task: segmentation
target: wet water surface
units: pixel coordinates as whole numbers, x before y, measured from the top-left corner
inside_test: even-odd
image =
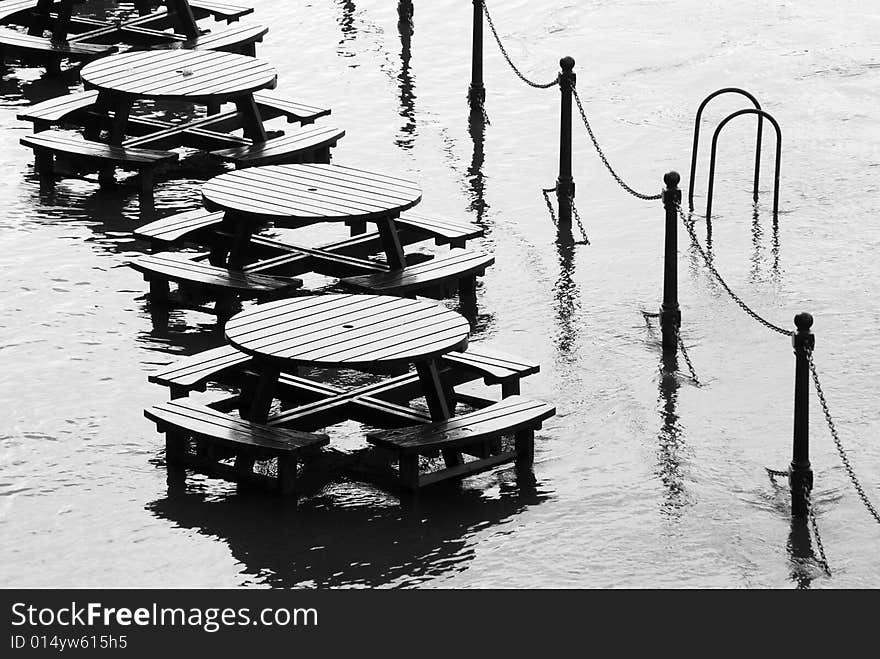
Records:
[[[878,587],[880,532],[854,494],[814,400],[811,420],[816,516],[834,576],[825,576],[815,559],[816,541],[789,520],[787,489],[768,480],[764,467],[784,469],[790,460],[793,359],[788,338],[766,331],[731,303],[681,237],[680,293],[684,338],[701,385],[662,370],[659,332],[640,312],[657,310],[661,293],[663,208],[628,196],[604,170],[576,116],[574,152],[577,203],[592,245],[559,241],[539,189],[555,184],[559,91],[531,89],[515,78],[492,43],[486,45],[487,122],[470,121],[465,97],[470,73],[470,1],[417,2],[411,27],[390,0],[287,2],[255,1],[254,20],[271,27],[258,53],[278,66],[280,94],[333,107],[329,121],[347,129],[333,160],[417,178],[425,190],[419,210],[480,223],[497,260],[478,286],[480,309],[472,339],[536,360],[542,372],[523,381],[523,394],[554,402],[559,413],[539,431],[533,482],[502,468],[402,506],[395,494],[341,476],[313,487],[295,509],[272,497],[239,493],[233,484],[192,476],[184,493],[168,493],[162,461],[163,441],[141,411],[169,394],[146,380],[150,370],[222,341],[207,316],[175,311],[166,326],[154,326],[144,298],[145,283],[125,262],[149,248],[130,234],[141,223],[199,205],[199,183],[223,170],[202,160],[157,183],[154,210],[140,209],[133,187],[99,191],[95,182],[71,179],[43,188],[33,174],[30,151],[17,143],[31,126],[14,118],[19,108],[77,87],[76,74],[59,80],[9,60],[0,79],[0,307],[0,399],[5,403],[0,433],[0,584],[8,586],[839,587]],[[527,76],[542,82],[554,78],[561,55],[575,56],[579,91],[597,136],[619,174],[640,191],[658,193],[664,171],[688,169],[693,115],[702,97],[721,86],[745,86],[778,119],[784,135],[779,226],[771,221],[773,136],[766,135],[761,201],[750,201],[754,119],[740,118],[720,140],[711,246],[716,265],[753,308],[785,328],[802,309],[815,314],[816,361],[844,443],[868,493],[880,502],[880,353],[877,348],[878,225],[880,14],[870,2],[563,2],[490,2],[510,54]],[[344,452],[365,448],[362,429],[352,422],[332,429],[333,445]],[[703,135],[696,206],[704,209],[710,132]],[[706,109],[706,120],[715,124],[742,101],[724,97]]]

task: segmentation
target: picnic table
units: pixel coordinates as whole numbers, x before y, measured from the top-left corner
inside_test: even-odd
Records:
[[[155,47],[160,45],[221,49],[254,55],[255,42],[261,39],[268,29],[261,26],[240,27],[210,32],[207,36],[196,23],[196,19],[212,15],[229,21],[251,12],[251,8],[199,0],[166,0],[155,10],[142,0],[136,1],[138,12],[131,16],[114,20],[105,20],[84,16],[74,11],[77,4],[84,4],[83,0],[3,0],[0,4],[0,23],[19,23],[28,28],[26,33],[0,26],[0,46],[43,59],[48,59],[48,68],[53,72],[60,70],[60,60],[88,61],[117,51],[117,46]]]
[[[389,268],[404,268],[406,261],[394,219],[403,211],[415,206],[421,199],[421,188],[415,181],[347,166],[324,164],[300,164],[256,167],[226,173],[209,180],[202,188],[203,201],[208,211],[225,211],[224,226],[236,237],[226,257],[228,265],[238,267],[244,264],[249,241],[254,228],[267,221],[273,221],[276,226],[296,228],[320,222],[376,222]],[[313,249],[308,252],[313,259],[337,263],[340,257],[333,252]],[[275,248],[297,255],[304,250],[292,245],[286,247],[279,243]],[[361,264],[367,272],[381,270],[375,262],[364,260]]]
[[[533,462],[534,431],[556,411],[548,404],[519,396],[519,379],[538,370],[537,364],[480,347],[468,352],[469,324],[462,315],[434,303],[391,296],[329,294],[274,301],[237,314],[228,323],[225,334],[228,345],[192,356],[149,378],[154,382],[171,386],[173,400],[144,410],[165,434],[168,464],[182,464],[235,480],[252,480],[255,457],[278,457],[280,474],[274,485],[285,491],[294,490],[296,459],[331,441],[326,434],[314,432],[350,418],[389,430],[367,433],[367,440],[383,450],[373,454],[380,460],[398,459],[397,483],[409,490],[450,478],[459,478],[514,461],[525,467]],[[299,370],[350,369],[374,373],[414,365],[415,373],[407,372],[348,390],[296,374]],[[186,392],[211,380],[226,381],[224,373],[237,383],[240,393],[205,406],[186,398]],[[455,392],[454,386],[480,377],[495,383],[507,382],[500,401]],[[439,453],[446,467],[420,474],[420,457]],[[424,396],[429,412],[428,416],[408,402]],[[476,410],[456,416],[456,403],[465,402]],[[501,439],[512,434],[515,446],[503,447]],[[199,442],[195,454],[188,449],[187,437]],[[217,462],[234,456],[235,468]],[[275,399],[285,404],[280,412],[272,412]]]
[[[267,422],[280,372],[296,372],[298,367],[345,368],[373,372],[413,363],[433,421],[448,419],[455,405],[440,375],[439,358],[448,352],[465,350],[471,327],[463,316],[436,303],[390,296],[332,294],[296,298],[261,304],[234,316],[226,325],[225,335],[230,344],[240,351],[253,357],[259,379],[248,400],[242,402],[250,421]]]
[[[240,115],[246,138],[256,141],[266,141],[266,133],[253,96],[254,92],[276,86],[277,76],[275,69],[268,63],[259,59],[226,52],[191,50],[152,50],[116,55],[93,62],[82,69],[81,76],[85,88],[99,91],[97,106],[100,112],[112,111],[114,117],[110,137],[110,143],[125,146],[125,134],[131,108],[134,102],[139,100],[176,101],[207,105],[234,101]],[[193,127],[186,122],[167,130],[173,133],[182,133]],[[137,139],[137,146],[148,147],[155,134]],[[163,130],[162,138],[167,140],[168,132]]]

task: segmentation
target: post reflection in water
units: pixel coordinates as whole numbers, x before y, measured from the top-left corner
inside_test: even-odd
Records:
[[[578,287],[574,280],[575,252],[575,241],[570,226],[562,225],[558,227],[556,244],[560,269],[559,276],[554,285],[553,294],[553,302],[557,325],[557,330],[553,340],[559,357],[563,361],[572,361],[576,359],[576,350],[578,334],[578,329],[575,324],[575,320],[580,304]]]
[[[791,567],[790,578],[796,585],[798,589],[809,589],[815,576],[815,564],[816,558],[813,550],[810,532],[805,518],[792,517],[790,531],[787,544],[787,549],[790,559]]]
[[[414,82],[411,72],[411,42],[414,31],[413,18],[413,4],[408,0],[400,0],[398,4],[398,27],[401,43],[401,68],[398,76],[400,115],[405,121],[400,130],[400,136],[394,141],[398,146],[405,149],[411,149],[414,144],[414,139],[416,130]]]
[[[677,408],[678,391],[681,385],[677,372],[679,367],[677,353],[674,349],[663,350],[660,368],[658,411],[662,419],[662,425],[658,437],[658,475],[665,489],[662,511],[671,517],[679,517],[687,501],[682,462],[685,446]]]
[[[493,525],[502,524],[512,517],[547,498],[530,479],[518,477],[502,484],[498,497],[486,497],[482,491],[441,487],[434,492],[426,491],[404,506],[372,489],[351,497],[347,506],[335,496],[322,494],[296,505],[268,495],[239,493],[215,498],[202,493],[169,491],[166,497],[146,505],[154,516],[227,543],[232,556],[244,566],[243,572],[252,577],[247,580],[275,587],[307,587],[412,585],[463,567],[474,556],[468,545],[472,535]],[[356,484],[344,483],[341,487],[361,488]]]
[[[484,146],[485,142],[486,115],[481,107],[474,105],[470,108],[468,129],[473,144],[473,150],[471,162],[467,170],[468,192],[470,199],[469,210],[475,215],[474,222],[482,228],[486,230],[486,213],[489,207],[485,199],[485,177],[483,171],[485,156]]]

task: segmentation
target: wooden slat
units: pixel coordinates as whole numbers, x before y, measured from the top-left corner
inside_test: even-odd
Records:
[[[298,122],[305,123],[310,123],[321,117],[331,114],[331,109],[280,98],[271,93],[265,92],[254,93],[254,99],[264,119],[270,119],[281,116],[286,117],[288,123]]]
[[[89,59],[116,52],[117,48],[111,45],[89,44],[55,41],[48,38],[30,35],[6,28],[0,27],[0,44],[5,48],[11,48],[20,50],[51,54],[73,59]]]
[[[207,16],[212,16],[215,18],[230,21],[236,20],[243,16],[253,13],[254,9],[250,7],[223,2],[217,2],[206,0],[189,0],[189,5],[196,17],[201,18]]]
[[[325,221],[356,219],[366,220],[395,214],[414,206],[421,198],[420,188],[415,182],[379,174],[368,173],[339,165],[300,164],[296,165],[272,165],[226,173],[209,180],[203,187],[203,197],[208,208],[233,210],[260,217],[299,219],[319,219]]]
[[[385,273],[344,278],[341,283],[355,288],[372,292],[403,295],[442,283],[481,273],[485,268],[494,263],[494,257],[483,253],[470,251],[460,248],[453,248],[445,255],[426,262]]]
[[[407,211],[394,220],[398,226],[405,226],[424,231],[433,236],[445,239],[445,241],[470,239],[481,237],[484,232],[479,226],[469,223],[463,223],[429,216],[411,211]]]
[[[261,25],[239,25],[232,27],[212,31],[184,43],[184,47],[188,48],[214,50],[225,50],[261,41],[268,32],[269,28]]]
[[[339,128],[324,126],[309,126],[283,136],[247,146],[237,148],[213,151],[212,155],[221,159],[251,166],[267,165],[297,158],[315,151],[333,146],[345,135],[345,131]]]
[[[277,77],[274,68],[267,62],[247,56],[211,50],[154,50],[131,52],[97,61],[83,68],[81,75],[87,87],[105,90],[117,94],[177,99],[200,98],[210,97],[219,100],[274,86]]]
[[[243,351],[268,358],[323,365],[354,366],[380,361],[388,362],[411,361],[458,349],[466,345],[469,329],[468,321],[460,315],[439,305],[421,301],[385,296],[323,295],[284,300],[259,306],[235,316],[226,326],[226,335],[230,342]]]
[[[473,370],[485,375],[486,384],[495,384],[512,377],[522,377],[539,372],[540,365],[509,354],[481,346],[471,344],[466,352],[458,352],[448,353],[442,357],[444,362],[457,367]]]
[[[90,108],[97,101],[98,91],[87,91],[67,94],[40,102],[25,108],[17,114],[18,120],[29,121],[59,122],[72,113]]]
[[[178,241],[195,232],[220,224],[224,216],[223,212],[209,212],[203,209],[195,209],[173,215],[142,226],[134,230],[134,235],[141,237],[170,243]]]
[[[329,437],[325,435],[269,427],[249,422],[185,400],[164,402],[143,411],[146,417],[160,424],[165,424],[194,435],[213,439],[220,442],[257,448],[278,454],[285,453],[294,453],[304,448],[323,446],[329,443]]]
[[[208,381],[233,368],[242,368],[251,362],[252,358],[230,346],[223,346],[183,358],[160,370],[149,375],[147,381],[165,386],[177,386],[190,388]]]
[[[254,275],[215,266],[191,260],[186,255],[166,252],[144,256],[128,263],[131,267],[146,274],[176,281],[192,282],[213,288],[232,289],[239,291],[262,292],[300,286],[302,281],[290,278],[284,279],[262,275]]]
[[[511,396],[491,406],[443,422],[395,430],[367,434],[368,442],[395,450],[404,455],[441,449],[448,450],[514,433],[524,429],[539,427],[542,421],[555,414],[555,408],[543,402],[529,400],[519,396]]]
[[[143,165],[149,163],[172,162],[178,160],[178,155],[173,152],[131,148],[110,145],[83,139],[77,136],[63,135],[53,131],[45,131],[34,135],[26,136],[20,139],[21,144],[34,148],[40,148],[86,158],[109,161],[119,164]]]

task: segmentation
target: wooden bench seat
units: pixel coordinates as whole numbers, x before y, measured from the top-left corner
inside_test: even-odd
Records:
[[[64,125],[68,123],[81,125],[84,113],[93,107],[98,97],[98,91],[81,91],[45,100],[25,108],[17,114],[17,119],[32,122],[35,131],[40,132],[53,126]]]
[[[141,192],[152,193],[154,170],[160,165],[176,161],[179,156],[174,152],[116,146],[109,145],[84,139],[78,136],[70,135],[55,131],[45,131],[21,138],[20,143],[35,150],[35,162],[37,171],[41,174],[50,174],[54,172],[53,157],[58,154],[65,154],[75,161],[79,160],[104,164],[110,163],[110,170],[102,169],[101,182],[105,183],[112,178],[112,166],[118,166],[124,169],[133,169],[139,171],[141,182]]]
[[[191,391],[204,391],[208,382],[232,382],[240,379],[240,374],[250,366],[252,358],[229,345],[219,347],[182,358],[147,376],[150,382],[169,387],[172,399],[185,396]],[[441,366],[483,378],[487,385],[501,384],[503,397],[518,394],[520,381],[523,377],[539,372],[539,366],[529,361],[494,350],[478,344],[471,344],[467,352],[449,352],[441,357]],[[409,383],[397,382],[390,385],[393,390],[378,391],[374,395],[400,401],[407,400],[408,392],[397,392]],[[453,378],[454,383],[468,381],[469,377]]]
[[[280,429],[250,422],[187,400],[163,403],[144,410],[145,416],[156,423],[158,431],[166,433],[166,461],[170,467],[187,466],[232,480],[262,483],[270,482],[282,493],[287,494],[295,491],[297,461],[304,449],[316,449],[330,443],[327,435]],[[253,472],[255,460],[277,459],[277,478],[273,480]],[[228,449],[218,457],[235,457],[234,467],[218,461],[217,448]],[[197,440],[198,448],[195,453],[189,451],[189,439]]]
[[[484,236],[483,229],[474,224],[465,222],[457,222],[407,211],[394,220],[399,229],[409,229],[434,239],[437,245],[448,244],[452,247],[465,247],[468,240]],[[356,235],[365,229],[363,223],[348,223],[353,229]]]
[[[387,272],[345,278],[341,280],[344,285],[371,293],[407,296],[418,294],[434,297],[441,297],[446,295],[457,287],[462,300],[474,298],[476,277],[482,275],[487,267],[494,263],[494,257],[485,253],[470,251],[459,248],[452,248],[447,254],[419,264]]]
[[[134,230],[133,235],[149,240],[153,251],[157,251],[163,247],[181,243],[189,239],[197,240],[200,233],[204,233],[220,224],[223,220],[225,214],[223,211],[211,212],[204,209],[194,209],[169,216],[142,226]]]
[[[235,148],[212,151],[212,155],[222,160],[232,162],[240,168],[273,164],[285,164],[309,162],[329,163],[330,157],[330,148],[335,147],[338,140],[345,135],[345,131],[334,127],[318,126],[307,126],[290,133],[253,145]]]
[[[82,43],[78,42],[57,41],[52,39],[28,34],[0,26],[0,52],[5,53],[15,51],[41,55],[49,57],[53,63],[51,68],[57,68],[57,64],[60,59],[68,59],[74,61],[88,61],[117,51],[117,47],[112,45]]]
[[[300,279],[249,274],[236,270],[219,267],[193,259],[191,255],[168,252],[143,256],[128,263],[131,267],[142,273],[150,285],[150,300],[155,303],[170,303],[168,282],[173,281],[183,288],[207,289],[218,298],[213,312],[222,322],[234,312],[238,298],[257,298],[272,295],[277,296],[303,285]],[[203,306],[192,306],[196,310],[207,311]]]
[[[35,10],[37,5],[37,0],[2,0],[0,3],[0,22],[8,22],[17,18],[17,14],[29,13]]]
[[[189,4],[195,18],[199,19],[207,17],[212,17],[217,20],[225,20],[228,24],[237,21],[243,16],[253,13],[253,8],[225,2],[217,2],[206,0],[190,0]]]
[[[289,100],[277,96],[269,92],[263,91],[254,94],[254,98],[263,119],[268,120],[284,116],[289,123],[311,124],[317,119],[331,114],[331,109]]]
[[[214,30],[183,43],[184,48],[220,51],[252,56],[256,56],[256,43],[261,42],[269,28],[261,25],[237,25],[223,29]]]
[[[398,456],[400,485],[410,490],[451,478],[459,478],[481,472],[514,460],[522,466],[532,465],[534,455],[534,431],[540,428],[543,421],[555,414],[555,408],[543,402],[530,400],[519,396],[512,396],[488,407],[441,422],[388,431],[369,433],[366,440],[393,452]],[[449,454],[477,448],[480,444],[493,449],[493,454],[467,462],[461,462],[460,458],[451,464],[448,459],[446,468],[425,474],[419,474],[419,455],[432,455],[439,451]],[[506,451],[498,449],[498,439],[508,435],[515,436],[515,449]]]

